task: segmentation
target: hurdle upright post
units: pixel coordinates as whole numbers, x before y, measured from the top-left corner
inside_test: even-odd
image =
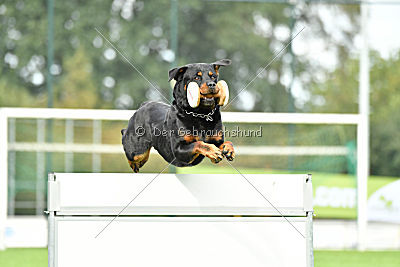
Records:
[[[55,180],[55,176],[54,173],[49,173],[48,176],[48,196],[47,205],[48,223],[48,267],[56,266],[55,265],[55,216],[54,205],[53,201],[51,197],[55,192],[52,191],[55,189],[52,185]]]
[[[357,248],[362,251],[366,249],[367,223],[367,187],[369,172],[369,57],[368,34],[368,3],[361,3],[361,25],[362,45],[360,58],[359,89],[359,108],[360,120],[357,126],[357,225],[358,229]]]
[[[6,110],[0,108],[0,169],[0,250],[5,250],[5,233],[7,214],[8,180],[8,121],[7,117]]]

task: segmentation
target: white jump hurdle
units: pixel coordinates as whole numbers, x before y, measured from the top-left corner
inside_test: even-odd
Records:
[[[224,174],[161,174],[113,221],[114,217],[158,174],[74,173],[56,173],[49,175],[48,194],[49,228],[49,267],[106,266],[126,266],[155,267],[164,266],[185,267],[190,266],[241,267],[245,266],[308,267],[313,266],[312,223],[312,187],[310,175],[270,175],[258,174],[244,175],[269,200],[270,204],[240,175]],[[108,225],[106,229],[98,235]]]

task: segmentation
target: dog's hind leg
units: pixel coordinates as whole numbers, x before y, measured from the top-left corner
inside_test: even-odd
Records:
[[[123,129],[121,132],[123,136],[122,137],[122,142],[124,150],[130,166],[135,173],[139,172],[139,168],[141,168],[147,161],[149,157],[150,151],[152,145],[149,137],[145,135],[139,135],[133,130],[127,130]]]
[[[129,164],[132,169],[135,173],[138,173],[140,168],[146,163],[149,157],[150,153],[150,148],[142,154],[139,154],[134,156],[132,161],[128,159]]]

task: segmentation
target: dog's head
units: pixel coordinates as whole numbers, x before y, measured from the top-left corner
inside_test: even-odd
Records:
[[[227,59],[223,59],[210,64],[204,63],[198,63],[190,64],[177,68],[171,69],[169,72],[169,81],[176,81],[174,87],[173,95],[177,105],[186,109],[193,108],[208,109],[212,109],[217,105],[223,105],[227,102],[229,95],[228,87],[224,81],[218,81],[220,66],[225,66],[230,65],[231,60]]]

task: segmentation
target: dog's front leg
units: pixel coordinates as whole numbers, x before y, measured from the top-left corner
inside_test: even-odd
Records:
[[[218,163],[223,159],[223,155],[221,150],[213,144],[209,144],[202,141],[197,141],[189,144],[185,143],[180,143],[175,151],[175,155],[178,160],[189,163],[193,162],[199,155],[202,155],[209,158],[213,163]]]

